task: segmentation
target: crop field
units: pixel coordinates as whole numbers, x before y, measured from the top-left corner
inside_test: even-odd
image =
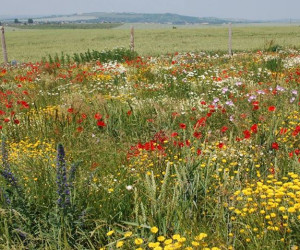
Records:
[[[82,62],[59,60],[55,62],[39,61],[44,54],[64,51],[69,53],[122,45],[128,46],[128,31],[120,30],[19,30],[6,32],[9,56],[25,62],[14,65],[0,65],[0,122],[1,138],[0,195],[0,249],[146,249],[207,249],[298,249],[300,242],[300,51],[293,47],[300,38],[299,27],[269,28],[244,28],[235,28],[234,48],[242,50],[254,50],[237,52],[232,56],[212,50],[226,50],[227,30],[223,28],[191,30],[150,31],[136,30],[136,48],[140,56],[133,54],[131,58],[110,52],[105,61],[89,60]],[[276,37],[276,43],[269,42],[269,46],[258,50],[253,49]]]
[[[128,26],[124,25],[114,29],[43,29],[39,30],[33,29],[14,29],[10,27],[6,33],[6,40],[9,59],[21,62],[33,62],[40,61],[42,57],[62,52],[71,54],[75,52],[84,52],[88,49],[95,50],[112,49],[118,47],[129,48],[130,36],[129,27],[125,29]],[[210,26],[199,28],[192,28],[195,26],[180,26],[175,29],[165,27],[161,28],[150,25],[136,24],[135,39],[135,49],[140,55],[147,56],[152,56],[178,52],[227,51],[228,43],[228,30],[227,26]],[[290,48],[299,47],[300,41],[300,26],[285,26],[247,27],[233,26],[233,52],[246,51],[251,51],[266,48],[271,41],[281,46]],[[3,63],[3,57],[0,57],[0,63]],[[89,25],[82,25],[86,28]]]

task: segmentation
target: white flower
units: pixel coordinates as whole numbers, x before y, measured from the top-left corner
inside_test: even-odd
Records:
[[[132,185],[128,185],[127,187],[126,185],[126,189],[129,191],[133,189],[133,186]]]

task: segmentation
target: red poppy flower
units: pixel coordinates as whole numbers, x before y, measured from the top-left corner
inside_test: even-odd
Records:
[[[14,122],[14,124],[19,124],[21,122],[19,120],[15,119]]]
[[[221,132],[224,133],[228,130],[228,127],[224,126],[221,128]]]
[[[276,110],[276,107],[275,106],[271,106],[267,109],[271,112],[272,112]]]
[[[130,109],[128,112],[127,110],[127,114],[129,117],[132,113],[132,111]]]
[[[102,115],[98,113],[97,112],[94,116],[94,117],[96,120],[100,120],[102,117]]]
[[[247,130],[245,130],[243,131],[244,135],[244,139],[249,139],[251,136],[250,132]]]
[[[193,134],[194,137],[198,139],[200,139],[202,137],[202,133],[200,132],[195,131]]]
[[[253,110],[258,110],[259,108],[259,102],[258,101],[254,101],[252,104],[253,106]]]
[[[181,129],[186,129],[186,124],[182,123],[180,123],[179,126]]]
[[[225,144],[223,143],[219,143],[218,146],[220,149],[224,147]]]
[[[97,126],[101,127],[105,127],[106,125],[104,121],[100,120],[99,121],[98,119]]]
[[[83,128],[82,127],[78,127],[77,129],[77,133],[78,131],[79,133],[83,131]]]
[[[257,124],[253,124],[251,127],[252,134],[253,133],[257,133],[257,128],[258,128]]]
[[[74,111],[74,109],[72,108],[70,108],[66,111],[69,113],[73,113]]]
[[[171,137],[177,137],[178,135],[178,133],[177,132],[173,132],[171,135]]]
[[[277,142],[273,142],[271,146],[273,148],[271,149],[278,150],[279,148],[279,146]]]

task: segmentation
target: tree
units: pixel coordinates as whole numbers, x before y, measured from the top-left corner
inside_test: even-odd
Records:
[[[33,23],[33,19],[31,18],[28,19],[28,24],[32,24]]]
[[[20,23],[18,19],[16,19],[18,18],[14,19],[14,23]]]

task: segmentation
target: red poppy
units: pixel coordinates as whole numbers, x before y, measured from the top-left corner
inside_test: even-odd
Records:
[[[218,146],[220,149],[224,147],[225,144],[223,143],[219,143]]]
[[[254,101],[252,104],[253,106],[253,110],[258,110],[259,108],[259,102],[258,101]]]
[[[224,126],[221,128],[221,132],[224,133],[228,130],[228,127]]]
[[[171,135],[171,137],[177,137],[178,135],[178,133],[177,132],[173,132]]]
[[[197,149],[197,155],[201,155],[202,151],[199,149]]]
[[[132,113],[132,111],[130,109],[128,112],[127,110],[127,114],[129,117]]]
[[[273,148],[271,149],[278,150],[279,148],[279,146],[277,142],[273,142],[271,146]]]
[[[98,119],[97,126],[101,127],[105,127],[106,125],[104,121],[100,120],[99,121]]]
[[[276,110],[276,107],[275,106],[271,106],[267,109],[271,112],[272,112]]]
[[[77,133],[78,131],[79,133],[83,131],[83,128],[82,127],[78,127],[77,129]]]
[[[180,123],[179,126],[181,129],[186,129],[186,124],[182,123]]]
[[[102,117],[102,115],[98,113],[97,112],[94,116],[94,117],[96,120],[100,120]]]
[[[74,111],[74,109],[72,108],[70,108],[66,111],[69,113],[73,113]]]
[[[200,139],[202,137],[202,133],[200,132],[195,131],[193,134],[194,137],[198,139]]]
[[[250,132],[247,130],[245,130],[243,131],[244,135],[244,139],[249,139],[251,136]]]
[[[14,122],[14,124],[19,124],[21,122],[19,120],[15,119]]]
[[[253,124],[251,127],[252,134],[253,133],[257,133],[257,128],[258,128],[257,124]]]

